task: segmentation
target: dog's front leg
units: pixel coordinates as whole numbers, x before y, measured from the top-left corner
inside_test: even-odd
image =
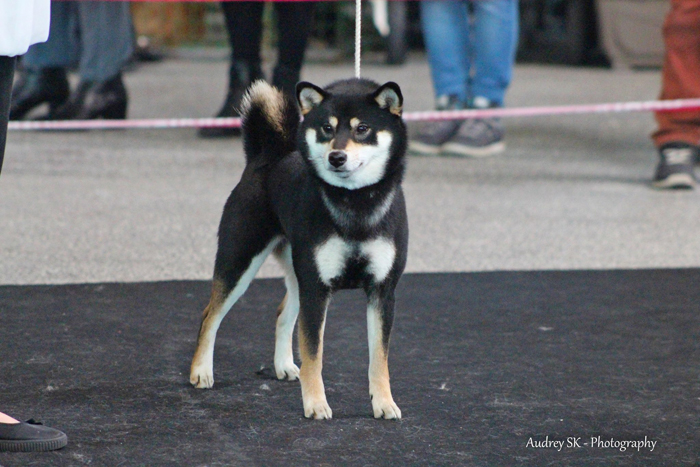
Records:
[[[394,401],[391,392],[388,365],[389,341],[393,323],[394,309],[394,293],[393,288],[391,290],[379,289],[370,292],[367,311],[369,355],[370,360],[368,373],[369,379],[369,388],[374,418],[401,419],[401,411]]]
[[[328,291],[321,292],[316,290],[308,291],[302,290],[300,294],[300,312],[298,329],[301,364],[299,377],[301,385],[305,417],[317,419],[332,419],[332,412],[327,402],[322,376],[323,340],[326,312],[330,296]]]

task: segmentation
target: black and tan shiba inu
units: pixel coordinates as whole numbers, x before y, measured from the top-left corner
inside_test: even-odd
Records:
[[[368,296],[369,388],[375,418],[399,419],[402,415],[391,394],[387,359],[394,312],[394,292],[406,262],[408,227],[401,182],[405,171],[406,129],[401,117],[403,99],[399,86],[391,81],[381,86],[364,78],[335,82],[324,89],[303,81],[296,86],[297,99],[303,122],[296,105],[276,89],[261,81],[252,84],[242,105],[244,142],[247,164],[240,181],[225,204],[218,233],[219,239],[210,302],[204,311],[196,350],[191,367],[190,382],[199,389],[213,386],[213,356],[216,333],[224,316],[247,288],[266,257],[272,252],[283,266],[287,291],[277,319],[274,364],[278,379],[300,380],[305,417],[329,420],[333,415],[326,399],[322,375],[323,339],[327,306],[335,289],[363,288]],[[293,361],[292,338],[297,316],[301,370]]]

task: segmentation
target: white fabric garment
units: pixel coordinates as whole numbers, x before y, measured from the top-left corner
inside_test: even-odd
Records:
[[[0,0],[0,56],[14,56],[24,54],[32,44],[46,41],[49,33],[50,15],[50,0]]]

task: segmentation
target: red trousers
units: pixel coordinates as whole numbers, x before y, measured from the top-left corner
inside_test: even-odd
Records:
[[[671,8],[666,17],[663,29],[665,52],[662,79],[661,99],[700,98],[700,0],[671,0]],[[661,112],[654,114],[659,127],[651,136],[657,147],[672,141],[680,141],[700,146],[700,110],[691,111]]]

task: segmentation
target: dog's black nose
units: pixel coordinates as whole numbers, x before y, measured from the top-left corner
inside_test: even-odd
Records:
[[[330,163],[333,167],[338,168],[342,166],[347,160],[347,156],[345,152],[339,150],[335,150],[330,152],[328,158]]]

